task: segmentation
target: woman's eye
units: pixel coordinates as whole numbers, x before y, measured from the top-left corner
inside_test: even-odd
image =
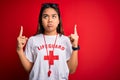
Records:
[[[46,15],[42,17],[46,19],[48,16]]]
[[[56,18],[55,14],[54,16],[51,17]]]

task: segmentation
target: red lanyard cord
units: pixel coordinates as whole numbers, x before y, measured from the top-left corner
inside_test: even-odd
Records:
[[[46,42],[45,35],[43,34],[44,41],[47,54],[48,58],[49,69],[50,71],[50,63],[49,65],[50,58],[48,54],[48,50]],[[55,40],[53,48],[53,52],[54,52],[54,48],[56,44],[58,34],[57,33]]]

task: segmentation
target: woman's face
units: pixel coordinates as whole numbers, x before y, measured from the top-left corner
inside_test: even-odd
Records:
[[[47,31],[47,33],[51,32],[55,32],[56,34],[56,29],[59,23],[59,18],[57,12],[52,8],[48,8],[44,10],[42,16],[42,24],[45,30],[45,34]]]

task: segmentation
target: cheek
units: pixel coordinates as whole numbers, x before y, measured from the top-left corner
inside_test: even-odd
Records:
[[[59,24],[59,20],[56,20],[55,23],[57,26]]]
[[[47,21],[43,19],[42,21],[42,25],[46,25],[47,23]]]

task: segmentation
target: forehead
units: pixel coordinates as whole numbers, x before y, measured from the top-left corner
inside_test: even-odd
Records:
[[[43,14],[56,14],[58,13],[54,10],[56,9],[50,8],[46,8],[43,12]]]

